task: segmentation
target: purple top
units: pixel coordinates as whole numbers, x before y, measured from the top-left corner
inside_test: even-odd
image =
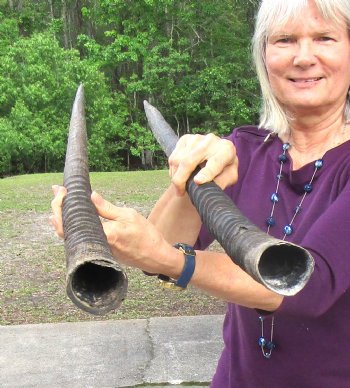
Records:
[[[286,239],[302,246],[310,251],[315,260],[315,270],[305,288],[295,296],[285,298],[280,308],[275,312],[274,341],[276,345],[269,360],[263,357],[258,341],[261,334],[259,314],[256,310],[229,304],[224,323],[223,333],[225,345],[212,384],[216,388],[237,387],[241,388],[264,387],[272,388],[279,387],[325,387],[350,388],[350,256],[350,141],[328,151],[324,156],[324,165],[316,174],[313,185],[313,191],[307,195],[300,212],[293,223],[294,233]],[[267,230],[266,221],[270,214],[272,205],[270,198],[276,187],[276,178],[280,165],[278,157],[282,152],[282,143],[278,137],[272,136],[264,143],[265,138],[269,132],[250,126],[237,129],[228,138],[236,145],[239,162],[239,178],[238,183],[225,190],[246,217],[263,230]],[[288,160],[283,167],[284,176],[279,189],[280,199],[274,211],[276,225],[270,229],[270,234],[282,239],[284,225],[289,223],[302,196],[304,184],[309,182],[315,168],[312,162],[293,172]],[[195,248],[204,249],[213,241],[203,227]],[[266,316],[264,323],[264,336],[269,340],[271,327],[271,316]]]

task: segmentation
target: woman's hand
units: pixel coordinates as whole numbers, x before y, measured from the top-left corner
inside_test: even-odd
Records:
[[[94,191],[91,198],[100,216],[104,218],[103,227],[113,254],[119,260],[125,264],[153,273],[163,273],[168,274],[170,270],[173,273],[174,268],[168,267],[168,262],[171,257],[176,256],[177,250],[167,243],[159,231],[144,217],[135,210],[130,208],[117,207],[105,200],[98,194]],[[178,270],[181,271],[181,264]]]
[[[169,172],[173,183],[177,190],[178,195],[183,195],[185,191],[186,182],[197,166],[202,166],[199,172],[195,176],[193,181],[197,184],[202,184],[213,180],[223,189],[237,182],[238,176],[238,160],[235,148],[232,142],[228,140],[220,138],[212,134],[206,135],[185,135],[180,138],[174,150],[169,159]]]
[[[54,195],[54,199],[51,202],[52,215],[51,215],[49,219],[51,224],[52,224],[55,229],[56,234],[61,238],[63,238],[64,237],[62,217],[62,206],[63,200],[67,193],[66,187],[55,185],[51,187]]]
[[[98,193],[92,192],[91,199],[96,208],[98,213],[104,220],[102,224],[113,255],[120,262],[124,264],[139,268],[150,273],[162,273],[174,277],[180,273],[183,265],[183,260],[176,249],[166,242],[161,233],[157,230],[153,224],[132,208],[117,207],[105,200]],[[53,189],[55,197],[51,203],[53,214],[50,218],[50,222],[54,227],[58,236],[63,237],[62,212],[62,201],[67,192],[64,187],[54,186]]]

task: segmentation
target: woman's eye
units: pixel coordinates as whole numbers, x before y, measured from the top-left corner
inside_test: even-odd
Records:
[[[293,38],[289,36],[281,36],[279,37],[275,37],[273,40],[274,43],[276,44],[285,45],[289,44],[293,42]]]
[[[321,36],[323,37],[319,37],[318,40],[322,42],[326,42],[331,41],[334,39],[328,36]]]
[[[291,39],[289,38],[280,38],[282,39],[278,39],[277,42],[278,43],[286,43],[284,44],[289,43],[291,42]]]

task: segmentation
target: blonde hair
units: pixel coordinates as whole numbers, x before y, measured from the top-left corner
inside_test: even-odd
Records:
[[[301,12],[308,4],[308,0],[262,0],[256,21],[255,31],[252,42],[253,56],[260,84],[262,95],[262,106],[259,126],[272,130],[273,132],[281,134],[289,132],[289,123],[292,118],[288,116],[283,108],[274,95],[269,82],[265,61],[266,44],[270,31],[278,25],[282,25],[289,21],[300,18]],[[316,6],[324,18],[339,22],[339,16],[345,20],[350,32],[350,0],[313,0]],[[350,94],[348,92],[344,115],[346,121],[350,121]]]

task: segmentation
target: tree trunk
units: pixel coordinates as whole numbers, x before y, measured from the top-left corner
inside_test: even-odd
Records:
[[[54,20],[54,11],[53,4],[52,0],[48,0],[49,7],[50,11],[50,14],[51,20]]]
[[[69,47],[69,31],[68,22],[67,5],[65,0],[62,0],[62,17],[61,15],[63,22],[63,31],[64,47],[67,48]]]

